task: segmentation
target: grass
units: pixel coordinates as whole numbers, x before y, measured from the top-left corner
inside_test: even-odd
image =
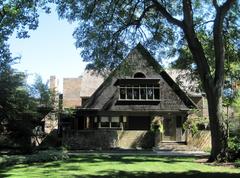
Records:
[[[61,160],[49,162],[41,163],[17,164],[18,165],[4,167],[0,169],[0,177],[9,177],[24,178],[28,177],[33,178],[37,177],[66,178],[96,177],[108,178],[113,177],[139,177],[182,178],[224,178],[228,177],[233,178],[240,178],[240,169],[227,167],[213,166],[208,165],[195,162],[196,158],[176,157],[150,156],[144,156],[140,155],[132,156],[119,156],[101,155],[95,154],[97,155],[83,155],[73,156],[66,160]]]

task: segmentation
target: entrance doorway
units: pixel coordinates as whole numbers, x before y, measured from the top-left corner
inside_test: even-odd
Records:
[[[163,126],[164,130],[163,135],[163,141],[176,141],[176,119],[173,117],[169,116],[165,116],[163,120]]]

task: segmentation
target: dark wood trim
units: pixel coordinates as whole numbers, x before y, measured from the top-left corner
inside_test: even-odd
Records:
[[[126,85],[141,84],[159,84],[160,80],[161,79],[153,78],[132,78],[130,79],[118,79],[114,84],[114,86],[122,85]]]

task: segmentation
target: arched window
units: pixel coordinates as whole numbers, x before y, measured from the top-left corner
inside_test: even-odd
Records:
[[[146,77],[143,73],[139,72],[138,72],[134,74],[134,78],[146,78]]]

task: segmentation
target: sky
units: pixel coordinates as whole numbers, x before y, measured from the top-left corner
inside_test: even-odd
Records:
[[[60,91],[62,86],[62,77],[77,77],[81,75],[84,71],[86,64],[82,60],[79,53],[79,49],[76,49],[74,44],[75,40],[72,36],[72,34],[76,26],[76,25],[68,23],[66,20],[59,20],[57,13],[53,9],[51,14],[40,13],[39,23],[39,27],[35,30],[30,32],[30,38],[24,39],[18,39],[14,35],[10,38],[9,42],[11,51],[14,56],[21,56],[21,59],[18,64],[15,64],[14,67],[20,71],[25,71],[29,75],[28,79],[28,83],[33,83],[35,74],[38,74],[42,76],[44,82],[48,82],[47,81],[51,75],[56,75],[58,79],[59,77]]]

